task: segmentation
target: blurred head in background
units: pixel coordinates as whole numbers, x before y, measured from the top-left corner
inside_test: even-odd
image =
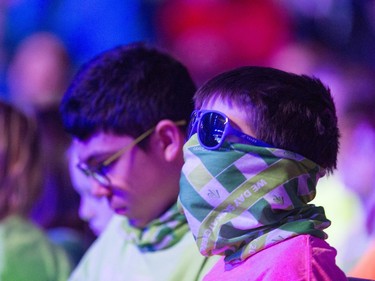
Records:
[[[27,217],[31,209],[41,190],[40,177],[39,137],[36,124],[32,119],[28,119],[23,113],[12,106],[0,100],[0,195],[0,220],[10,215],[15,214]]]
[[[39,32],[31,35],[22,41],[17,50],[10,64],[8,72],[8,85],[11,100],[27,112],[39,111],[58,104],[67,85],[70,73],[70,62],[69,57],[64,45],[60,39],[51,33],[43,32]]]
[[[68,151],[69,163],[69,167],[72,184],[74,188],[80,196],[80,202],[79,215],[82,220],[87,221],[90,227],[94,234],[98,236],[105,228],[110,220],[114,212],[113,212],[108,203],[106,198],[100,197],[95,196],[91,191],[90,182],[89,178],[82,173],[77,167],[78,162],[79,164],[79,159],[77,154],[75,142],[73,142],[72,145]]]

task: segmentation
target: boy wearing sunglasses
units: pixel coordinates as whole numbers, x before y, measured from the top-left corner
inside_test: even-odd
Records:
[[[324,231],[330,224],[322,208],[308,203],[315,197],[317,180],[336,168],[339,138],[335,108],[330,92],[318,79],[296,75],[271,68],[259,67],[243,67],[219,75],[206,82],[196,93],[194,99],[197,110],[193,112],[188,131],[188,140],[184,146],[185,163],[182,170],[179,200],[200,251],[205,256],[219,255],[223,256],[203,280],[348,280],[335,262],[336,250],[324,242],[327,237]]]
[[[179,190],[179,181],[183,160],[182,147],[185,140],[185,131],[193,106],[192,96],[195,90],[195,86],[185,67],[173,58],[158,50],[141,44],[120,46],[98,55],[80,69],[64,96],[60,108],[66,130],[73,136],[79,160],[77,167],[89,178],[92,195],[106,198],[109,205],[116,213],[98,239],[91,247],[71,276],[70,281],[83,280],[157,280],[164,281],[199,280],[211,263],[206,258],[201,256],[190,233],[185,217],[179,212],[176,203]]]

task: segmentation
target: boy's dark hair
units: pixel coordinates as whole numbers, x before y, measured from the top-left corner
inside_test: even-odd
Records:
[[[173,121],[184,120],[188,121],[193,107],[192,98],[196,88],[186,68],[179,62],[167,54],[141,43],[117,47],[100,54],[83,66],[74,77],[73,81],[64,96],[60,106],[60,111],[62,115],[65,129],[72,135],[81,140],[86,140],[98,132],[112,133],[118,135],[127,135],[136,137],[154,126],[162,119],[168,119]]]
[[[325,87],[319,79],[309,77],[305,75],[298,75],[267,67],[242,67],[221,74],[208,81],[199,89],[194,98],[197,109],[210,100],[217,98],[240,107],[248,114],[248,124],[258,138],[277,147],[298,153],[314,161],[331,172],[336,168],[339,143],[339,133],[335,106],[329,89]]]

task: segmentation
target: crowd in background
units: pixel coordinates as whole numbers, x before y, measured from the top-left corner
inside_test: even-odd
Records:
[[[71,76],[82,63],[105,49],[121,44],[137,41],[146,41],[163,48],[179,59],[187,66],[198,85],[220,72],[242,65],[254,65],[269,66],[301,74],[315,75],[330,87],[335,98],[342,137],[339,158],[338,170],[318,185],[318,197],[315,202],[324,206],[332,225],[328,230],[330,243],[338,249],[338,263],[345,272],[350,272],[368,247],[375,230],[374,212],[375,208],[375,169],[372,162],[375,157],[375,63],[375,2],[370,0],[332,0],[328,1],[310,0],[193,0],[113,0],[107,1],[95,0],[79,1],[57,0],[24,0],[12,1],[0,0],[0,97],[10,101],[37,120],[41,129],[42,143],[43,191],[31,214],[31,218],[49,233],[52,240],[78,251],[74,256],[78,260],[93,238],[86,224],[79,217],[79,195],[74,190],[69,175],[69,154],[70,140],[63,130],[58,113],[58,105]]]

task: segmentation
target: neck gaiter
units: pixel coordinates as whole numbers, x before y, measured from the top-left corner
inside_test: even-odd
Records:
[[[244,260],[258,251],[289,238],[301,234],[308,234],[325,239],[326,235],[322,230],[329,226],[330,222],[325,216],[323,208],[308,204],[315,196],[317,180],[324,175],[326,171],[312,161],[292,152],[274,148],[269,148],[240,144],[230,144],[225,148],[213,151],[207,150],[200,146],[196,134],[184,146],[185,163],[183,167],[180,183],[179,207],[183,210],[201,253],[206,256],[215,255],[225,255],[226,264],[234,265]]]
[[[143,252],[152,252],[166,249],[178,243],[181,239],[189,230],[185,217],[178,209],[176,203],[159,218],[154,220],[147,225],[144,229],[140,229],[130,226],[127,221],[124,222],[123,227],[127,235],[127,239],[131,241]]]

